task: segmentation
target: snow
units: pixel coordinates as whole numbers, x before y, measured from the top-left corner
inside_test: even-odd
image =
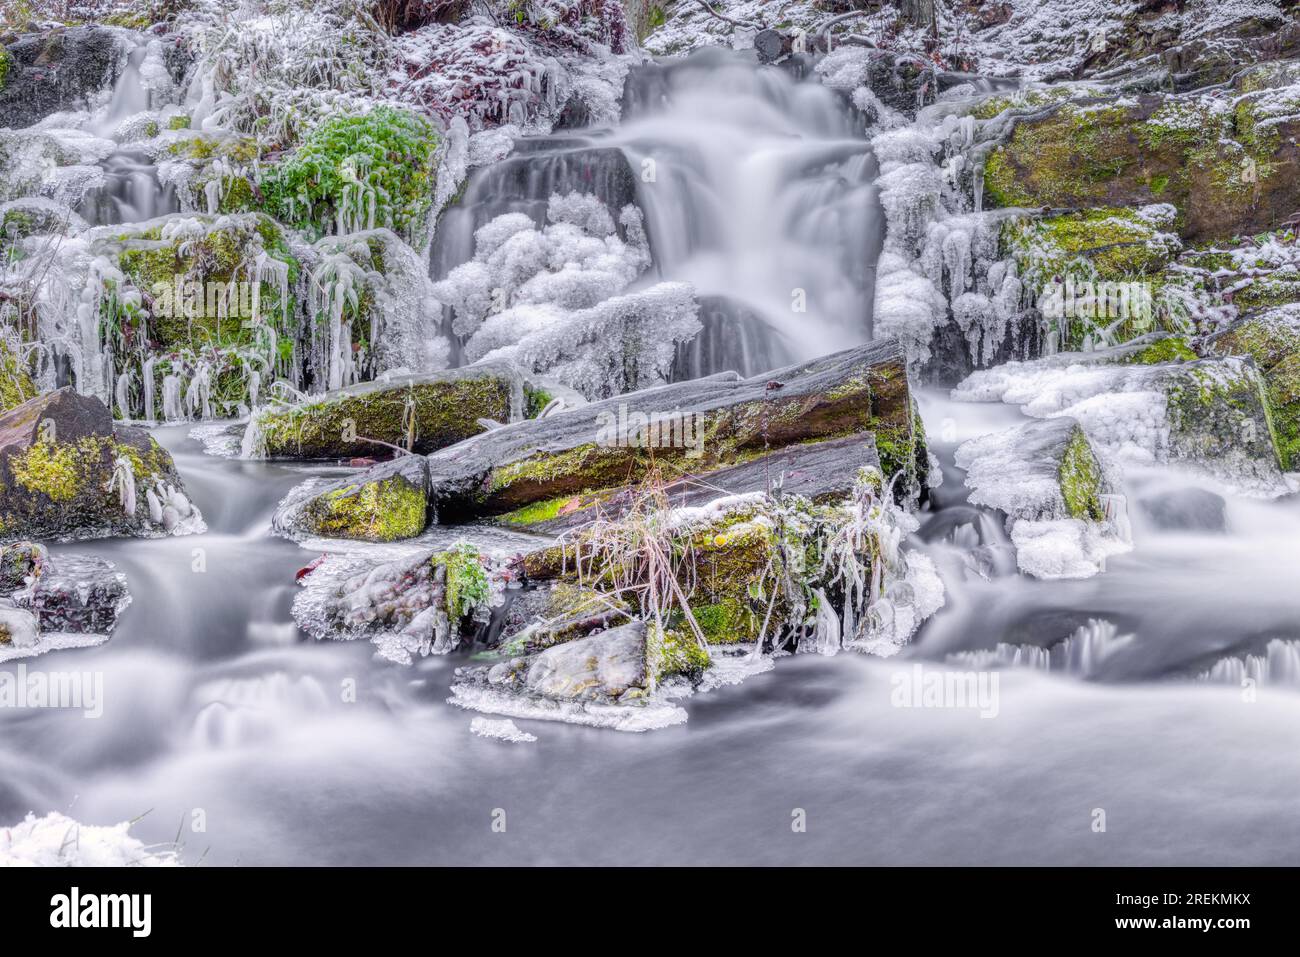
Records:
[[[109,826],[95,826],[82,824],[58,812],[51,812],[39,818],[30,812],[21,823],[0,830],[0,867],[49,866],[91,867],[156,866],[181,866],[176,851],[147,846],[129,834],[133,822],[124,822]]]

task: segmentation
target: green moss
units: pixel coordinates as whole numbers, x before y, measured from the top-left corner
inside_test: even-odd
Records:
[[[508,524],[520,526],[531,526],[556,518],[567,505],[576,501],[581,501],[580,497],[566,495],[547,500],[540,500],[500,516],[500,520]]]
[[[537,389],[525,384],[524,392],[525,396],[525,417],[529,419],[535,419],[554,398],[551,394],[541,389]]]
[[[12,67],[12,57],[5,48],[0,47],[0,91],[4,90],[7,84],[7,80]]]
[[[320,535],[366,541],[389,542],[416,536],[425,530],[427,517],[427,504],[423,491],[399,475],[382,480],[358,485],[348,485],[319,496],[307,506],[303,517],[313,530]]]
[[[1100,498],[1101,480],[1101,468],[1082,429],[1076,428],[1068,443],[1060,465],[1058,476],[1067,514],[1072,518],[1096,521],[1101,521],[1105,518]]]
[[[167,129],[172,131],[188,129],[191,121],[189,115],[185,114],[180,114],[170,118],[167,125]]]
[[[1283,468],[1290,470],[1300,466],[1300,351],[1284,358],[1265,374],[1266,392],[1276,445]]]
[[[0,340],[0,412],[7,411],[36,396],[38,392],[25,367],[4,340]]]
[[[459,543],[451,549],[433,557],[434,564],[443,564],[446,570],[446,610],[451,621],[458,622],[468,616],[478,607],[489,600],[489,584],[487,574],[482,565],[477,548],[468,543]]]
[[[38,441],[10,459],[9,466],[18,485],[30,492],[43,494],[56,503],[66,502],[75,498],[83,486],[85,479],[81,453],[77,445],[53,442]]]
[[[680,628],[670,628],[661,632],[652,624],[647,626],[647,665],[656,682],[675,676],[685,677],[693,681],[699,679],[712,664],[709,653],[700,646],[691,632]]]
[[[426,226],[432,200],[438,135],[435,127],[424,118],[399,108],[381,107],[366,114],[334,117],[314,128],[291,157],[265,173],[261,185],[270,211],[279,219],[316,237],[327,233],[342,209],[359,216],[361,201],[353,184],[359,181],[374,203],[375,224],[388,227],[410,239],[417,240]]]
[[[993,206],[1092,205],[1104,202],[1107,183],[1126,171],[1133,164],[1132,151],[1125,142],[1129,126],[1127,112],[1122,106],[1097,106],[1086,108],[1067,103],[1043,120],[1017,124],[1009,141],[995,150],[986,163],[984,181],[986,194]]]
[[[1172,362],[1195,361],[1198,357],[1183,337],[1170,336],[1159,340],[1135,353],[1124,358],[1124,363],[1151,365]]]
[[[370,438],[405,447],[410,434],[405,426],[414,423],[413,451],[426,454],[483,432],[477,418],[508,420],[511,390],[509,381],[490,375],[457,377],[416,384],[333,394],[323,399],[283,409],[269,409],[258,415],[268,455],[274,457],[333,458],[371,455],[377,448]],[[409,401],[412,418],[406,418]]]

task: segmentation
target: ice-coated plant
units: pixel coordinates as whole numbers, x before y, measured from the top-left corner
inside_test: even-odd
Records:
[[[343,234],[384,226],[418,243],[432,202],[438,133],[430,121],[402,109],[382,106],[367,113],[332,117],[315,127],[289,159],[265,172],[261,185],[269,209],[280,219],[315,238],[328,234]]]

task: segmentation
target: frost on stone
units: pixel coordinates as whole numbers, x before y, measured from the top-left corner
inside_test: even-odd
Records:
[[[1034,418],[1070,417],[1078,421],[1094,446],[1118,465],[1173,464],[1206,474],[1245,494],[1276,496],[1286,491],[1265,403],[1263,381],[1249,361],[1233,358],[1153,365],[1127,364],[1123,361],[1143,347],[1138,343],[1089,353],[1063,353],[1031,361],[1013,362],[973,373],[953,390],[952,398],[963,401],[999,401],[1017,406]]]
[[[1130,549],[1125,499],[1112,491],[1114,481],[1094,453],[1078,423],[1067,416],[1033,422],[969,440],[957,448],[955,464],[966,471],[965,484],[972,489],[969,500],[973,504],[999,510],[1005,515],[1021,571],[1038,578],[1083,578],[1101,572],[1105,557]]]
[[[51,812],[41,817],[29,812],[23,821],[11,826],[0,828],[0,867],[68,867],[181,866],[177,851],[163,847],[147,845],[130,834],[131,821],[109,826],[85,825],[58,812]]]

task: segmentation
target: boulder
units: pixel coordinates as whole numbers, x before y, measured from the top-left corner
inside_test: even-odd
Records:
[[[799,495],[819,504],[845,499],[862,467],[881,468],[874,433],[862,433],[844,438],[785,447],[753,460],[713,471],[688,474],[666,484],[662,490],[669,504],[677,508],[702,506],[723,497],[772,490],[784,495]],[[636,500],[635,490],[625,488],[610,492],[576,496],[532,505],[499,517],[503,523],[547,534],[555,534],[590,521],[597,514],[608,519],[623,516]]]
[[[1271,423],[1283,467],[1289,469],[1300,467],[1300,303],[1247,315],[1223,332],[1209,339],[1208,350],[1217,355],[1249,357],[1262,372],[1271,416]]]
[[[488,574],[478,550],[469,544],[459,544],[443,551],[425,551],[400,559],[378,563],[364,558],[329,558],[300,580],[304,588],[295,600],[292,613],[304,631],[318,639],[349,640],[364,638],[373,641],[382,657],[409,665],[414,656],[449,652],[488,618],[490,595]]]
[[[106,406],[97,398],[84,396],[67,387],[27,401],[0,417],[0,538],[69,540],[119,535],[147,537],[203,531],[204,527],[199,511],[190,503],[171,457],[144,429],[116,426]]]
[[[348,478],[318,486],[301,486],[282,502],[273,517],[273,528],[289,538],[314,536],[376,542],[391,542],[420,535],[428,525],[429,464],[423,456],[403,455],[368,470],[355,478]]]
[[[278,458],[331,459],[372,456],[386,452],[385,446],[399,446],[424,455],[487,431],[480,418],[505,423],[522,419],[526,401],[539,393],[527,391],[521,374],[508,364],[491,362],[462,368],[418,375],[398,375],[324,394],[292,406],[271,406],[258,411],[249,425],[243,448],[249,456]]]
[[[110,85],[123,70],[133,39],[128,31],[104,26],[80,26],[23,36],[5,47],[2,60],[7,66],[0,88],[0,114],[4,126],[16,129],[29,126],[55,112],[87,108],[90,99]]]
[[[655,471],[670,480],[760,460],[764,454],[793,445],[874,432],[881,465],[887,473],[904,472],[907,486],[919,487],[929,466],[923,436],[911,399],[903,353],[893,340],[883,340],[750,379],[727,373],[630,393],[542,419],[508,425],[430,455],[432,499],[442,519],[499,515],[539,503],[565,502],[576,495],[620,489]]]
[[[1064,416],[1029,423],[967,441],[956,450],[956,465],[966,470],[965,484],[972,489],[970,503],[998,509],[1013,521],[1023,519],[1034,521],[1067,518],[1101,522],[1106,518],[1102,498],[1109,490],[1102,467],[1084,431],[1075,419]]]
[[[1179,355],[1152,365],[1137,361],[1151,350],[1178,352],[1177,337],[1137,341],[1117,348],[1078,353],[1063,353],[1026,362],[1013,362],[973,373],[954,390],[953,397],[965,401],[1001,401],[1021,406],[1031,416],[1044,419],[1069,416],[1079,421],[1093,446],[1119,457],[1181,465],[1258,494],[1275,495],[1286,492],[1279,454],[1278,434],[1274,428],[1264,380],[1252,360],[1233,357],[1187,360]]]
[[[1173,204],[1179,212],[1179,232],[1185,240],[1204,241],[1274,228],[1300,208],[1300,122],[1292,116],[1273,116],[1271,109],[1282,101],[1260,93],[1241,97],[1230,111],[1208,97],[1148,95],[1122,99],[1104,98],[1055,104],[1025,116],[1012,117],[1009,138],[988,155],[985,170],[985,196],[989,206],[1065,209]]]

